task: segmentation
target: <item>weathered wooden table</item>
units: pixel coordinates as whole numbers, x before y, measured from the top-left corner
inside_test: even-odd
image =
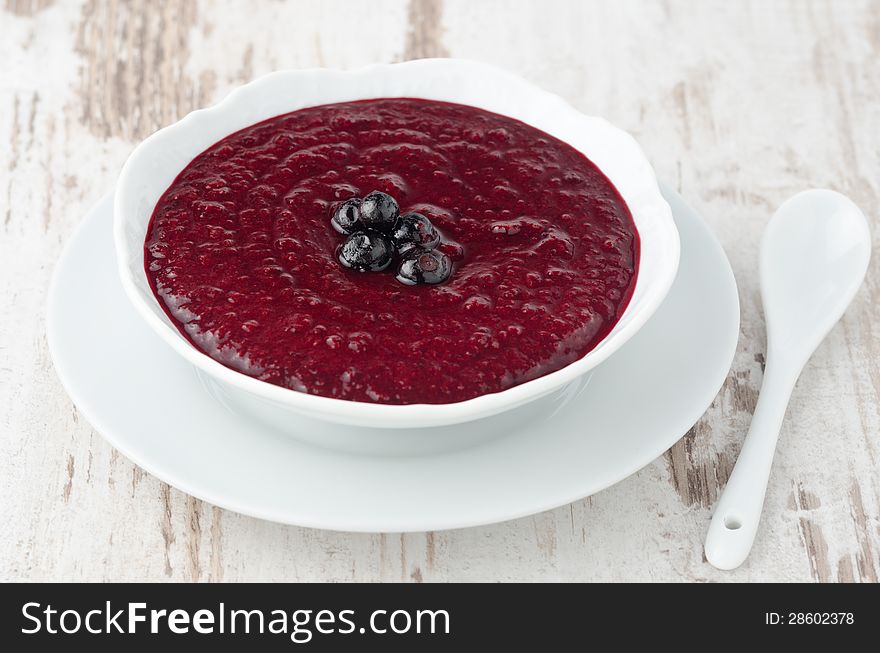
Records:
[[[750,561],[736,572],[717,572],[703,560],[702,543],[713,505],[737,455],[761,382],[764,341],[756,268],[759,237],[773,209],[795,191],[812,186],[834,187],[851,196],[880,226],[880,2],[873,0],[797,1],[495,1],[149,2],[6,0],[0,15],[0,501],[0,578],[42,580],[764,580],[877,581],[880,570],[880,338],[880,263],[875,262],[855,303],[811,361],[794,394],[767,497],[766,517]],[[508,68],[561,95],[586,112],[603,115],[637,136],[663,179],[674,185],[714,228],[726,248],[739,283],[743,327],[734,367],[714,406],[677,445],[642,471],[594,497],[539,515],[489,527],[401,536],[332,533],[278,525],[220,510],[167,487],[119,455],[78,415],[53,372],[44,333],[46,289],[54,262],[82,215],[111,185],[132,145],[156,129],[224,95],[233,86],[276,68],[317,66],[350,67],[428,56],[481,58]]]

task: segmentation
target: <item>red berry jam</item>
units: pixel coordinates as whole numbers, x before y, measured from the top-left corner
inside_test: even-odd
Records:
[[[571,146],[517,120],[467,106],[416,99],[380,99],[314,107],[279,116],[234,133],[199,155],[182,171],[155,206],[145,242],[145,267],[154,292],[171,319],[195,347],[233,370],[297,391],[348,400],[394,404],[456,402],[503,390],[560,369],[593,349],[610,331],[626,307],[635,285],[640,243],[630,212],[615,188],[596,166]],[[329,221],[338,203],[376,190],[392,195],[403,213],[416,212],[427,217],[442,237],[437,249],[453,263],[449,278],[435,285],[404,285],[393,272],[360,272],[340,265],[336,252],[342,239]]]

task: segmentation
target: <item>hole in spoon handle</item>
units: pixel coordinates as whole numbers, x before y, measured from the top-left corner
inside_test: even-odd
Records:
[[[705,555],[709,563],[722,570],[730,570],[734,569],[744,562],[748,555],[753,543],[757,528],[755,519],[747,515],[747,511],[738,510],[727,506],[717,511],[713,518],[708,530],[705,545]]]
[[[740,529],[743,526],[742,519],[734,515],[727,515],[723,521],[724,527],[729,531],[735,531]]]

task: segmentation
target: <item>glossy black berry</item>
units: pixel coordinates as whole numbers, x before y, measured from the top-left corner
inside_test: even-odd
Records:
[[[391,264],[394,253],[394,246],[388,237],[375,231],[368,230],[353,232],[337,250],[337,256],[341,264],[348,268],[359,271],[381,271],[385,269]]]
[[[438,284],[448,279],[452,270],[452,264],[449,258],[441,252],[436,250],[428,250],[419,247],[411,249],[404,254],[398,268],[397,280],[407,285],[424,284]]]
[[[342,234],[349,235],[362,228],[360,219],[361,215],[361,202],[360,198],[352,198],[339,204],[335,210],[331,218],[331,224],[336,231]]]
[[[398,250],[402,253],[411,248],[417,246],[427,249],[432,249],[440,243],[440,235],[428,218],[418,213],[407,213],[398,218],[390,234],[391,238]]]
[[[378,191],[373,191],[363,198],[360,208],[360,215],[362,223],[368,228],[378,230],[386,233],[390,231],[399,215],[399,208],[397,202],[388,194]]]

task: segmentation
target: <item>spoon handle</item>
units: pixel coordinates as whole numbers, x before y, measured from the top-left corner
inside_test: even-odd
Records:
[[[792,373],[787,369],[781,369],[770,364],[773,359],[768,354],[768,361],[759,397],[749,430],[735,466],[716,508],[708,530],[705,546],[706,559],[714,566],[720,569],[729,570],[737,567],[746,559],[753,545],[760,519],[766,490],[779,433],[785,414],[788,402],[799,372]]]

